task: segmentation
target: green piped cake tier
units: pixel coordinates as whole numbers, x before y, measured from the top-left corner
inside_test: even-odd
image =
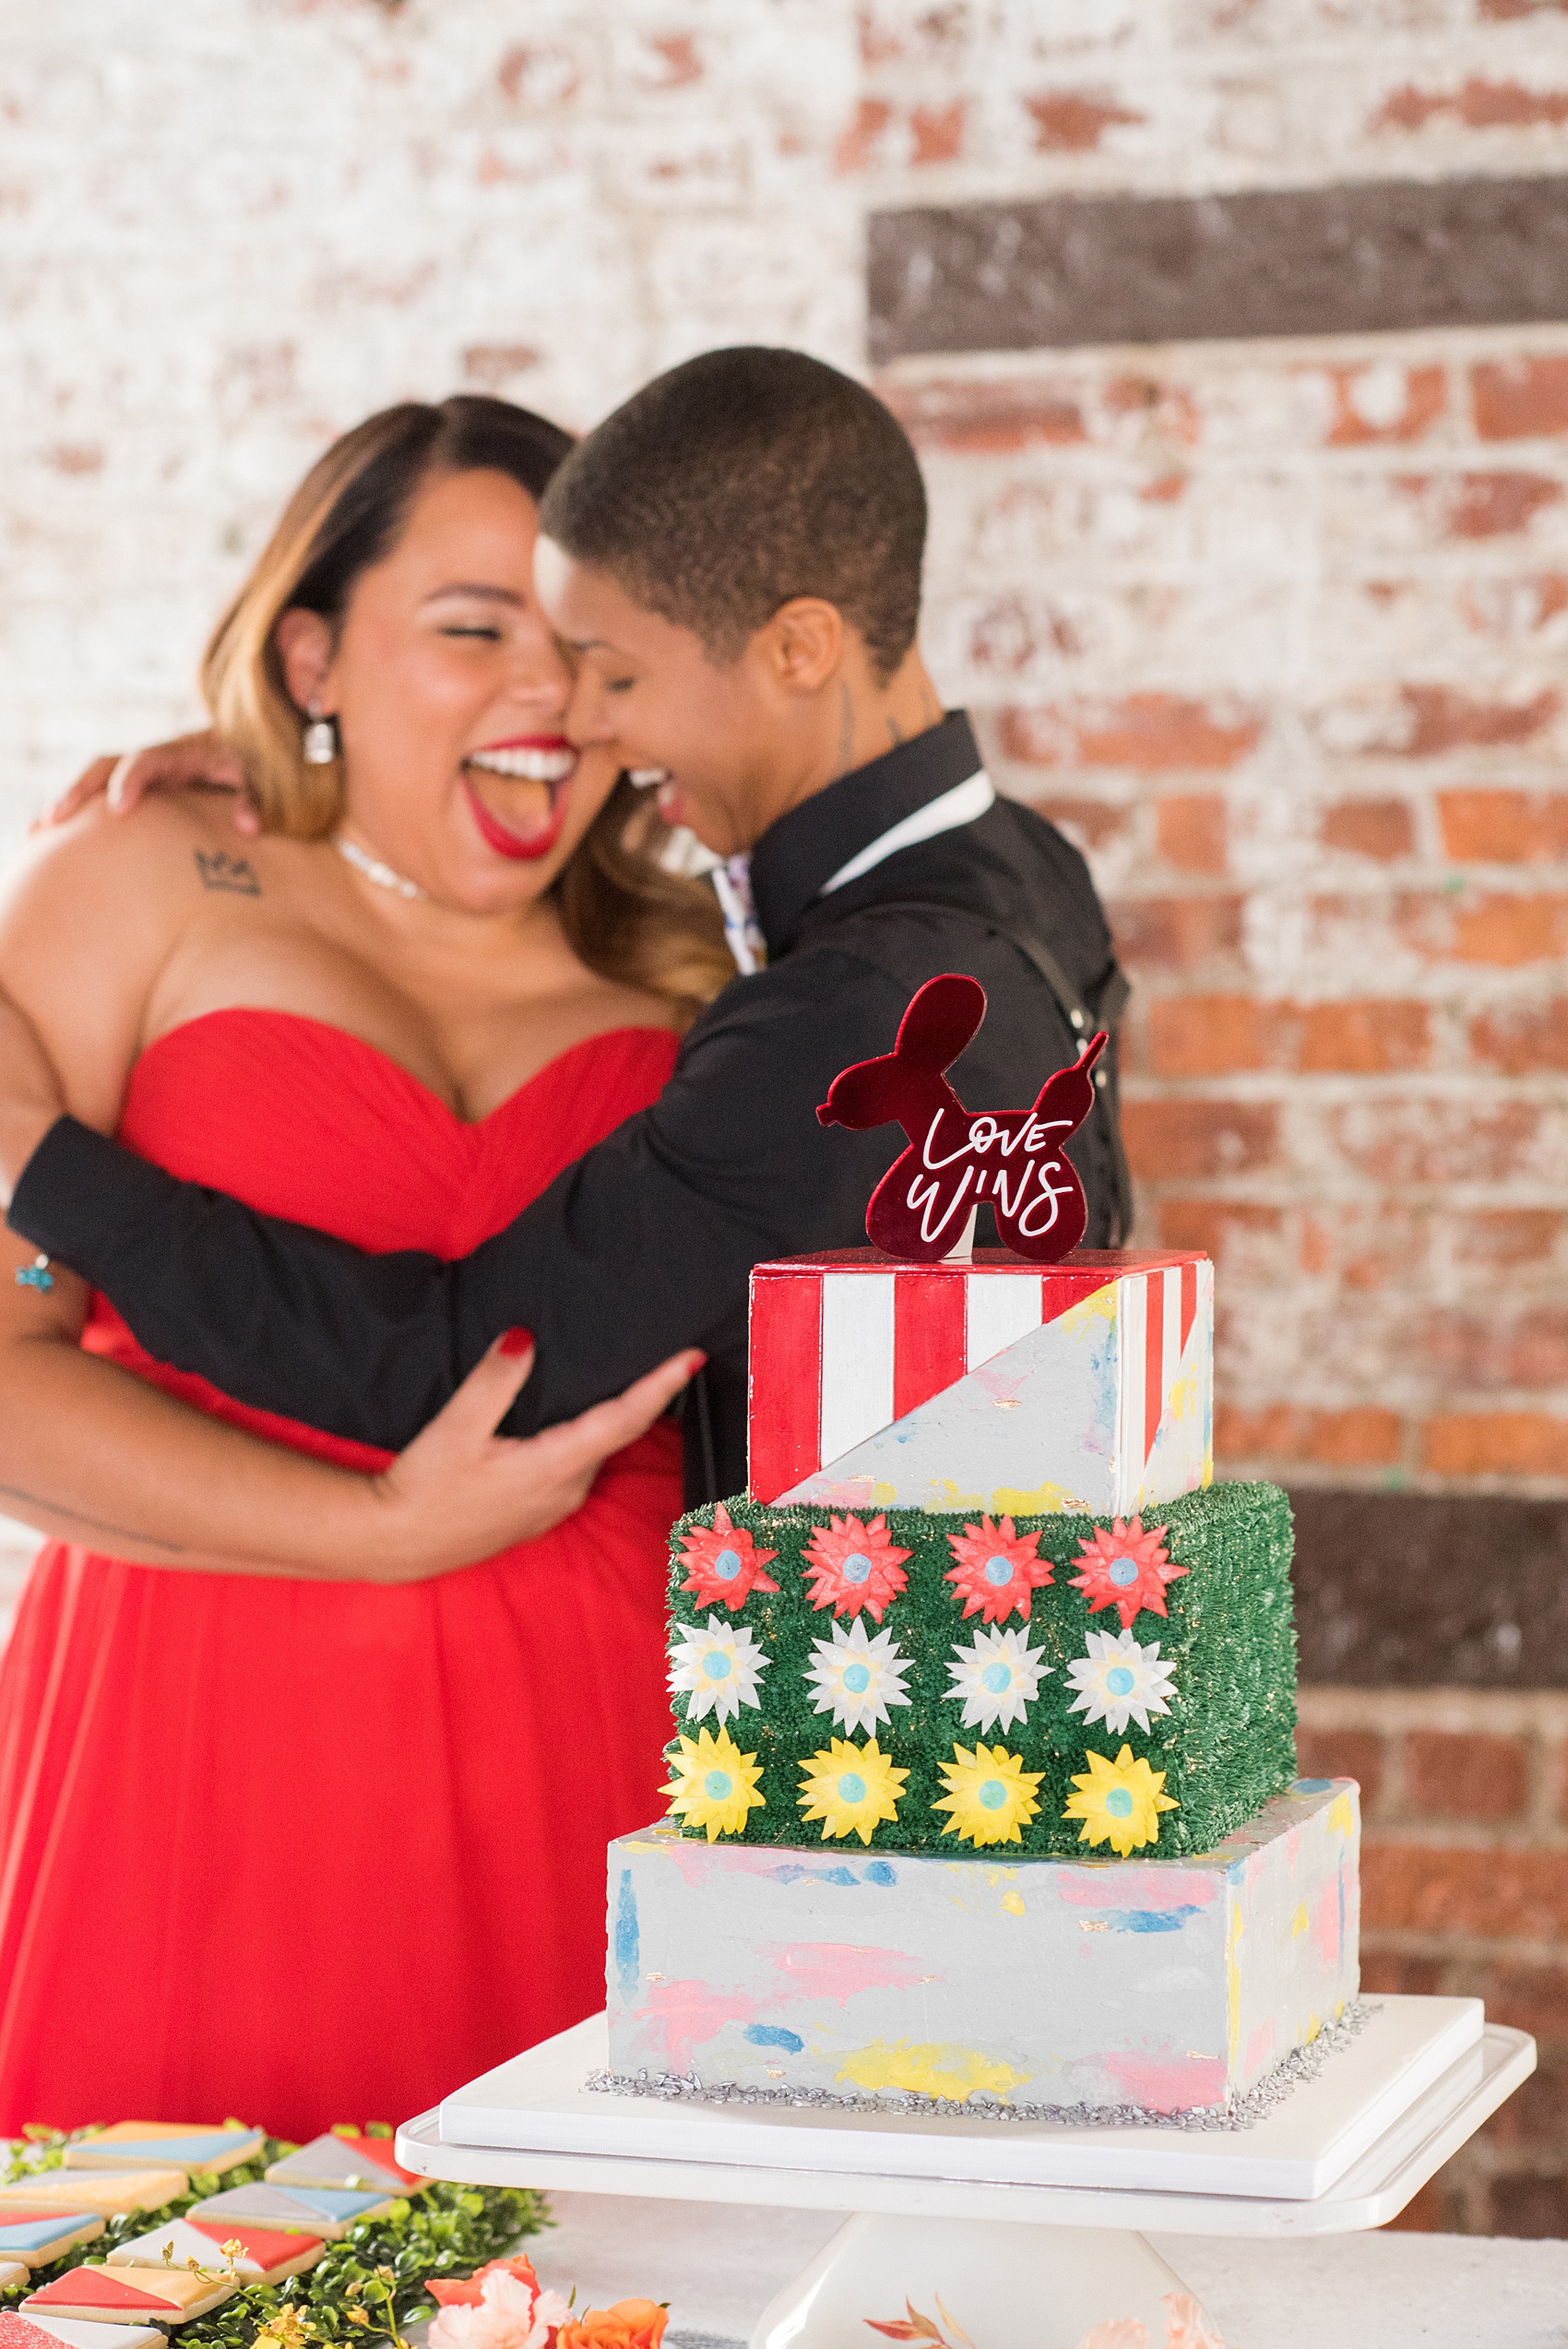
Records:
[[[689,1513],[671,1531],[671,1625],[677,1736],[670,1750],[683,1833],[713,1840],[947,1853],[956,1857],[1113,1856],[1130,1830],[1138,1857],[1206,1854],[1294,1782],[1295,1656],[1289,1572],[1293,1532],[1288,1496],[1270,1484],[1233,1482],[1163,1500],[1134,1521],[1060,1513],[996,1520],[976,1511],[839,1510],[734,1499]]]

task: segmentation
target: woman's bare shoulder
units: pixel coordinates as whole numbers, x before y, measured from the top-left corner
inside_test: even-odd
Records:
[[[73,1108],[99,1122],[117,1106],[119,1091],[137,1048],[148,995],[201,901],[201,861],[232,856],[249,847],[228,826],[224,813],[191,794],[150,800],[127,817],[111,816],[100,803],[62,826],[31,836],[0,890],[0,985],[34,1021],[65,1079]]]

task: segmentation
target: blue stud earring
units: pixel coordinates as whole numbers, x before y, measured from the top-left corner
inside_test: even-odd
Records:
[[[17,1285],[31,1288],[42,1293],[51,1291],[54,1284],[53,1275],[49,1269],[50,1258],[46,1253],[40,1253],[32,1265],[16,1270],[15,1280]]]

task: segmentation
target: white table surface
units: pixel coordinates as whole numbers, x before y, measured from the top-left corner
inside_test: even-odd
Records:
[[[1568,2243],[1384,2233],[1296,2242],[1151,2236],[1155,2248],[1203,2298],[1229,2349],[1568,2349]],[[704,2341],[743,2342],[772,2295],[801,2270],[842,2221],[824,2212],[557,2193],[550,2198],[556,2226],[528,2243],[542,2279],[601,2307],[619,2297],[640,2295],[670,2302],[671,2341],[698,2349]],[[1040,2343],[978,2343],[978,2349],[1055,2349],[1041,2334]]]

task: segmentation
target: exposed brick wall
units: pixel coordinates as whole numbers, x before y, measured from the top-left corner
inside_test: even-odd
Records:
[[[1568,791],[1562,766],[1568,737],[1568,330],[1520,331],[897,365],[885,388],[922,445],[937,508],[931,641],[939,666],[980,710],[998,778],[1056,817],[1091,857],[1137,989],[1127,1037],[1127,1127],[1147,1239],[1210,1248],[1221,1268],[1218,1449],[1229,1466],[1327,1482],[1568,1490]]]
[[[1303,1691],[1298,1745],[1303,1773],[1357,1776],[1362,1798],[1362,1973],[1365,1990],[1482,1997],[1491,2020],[1533,2033],[1540,2049],[1538,2073],[1428,2186],[1396,2224],[1406,2227],[1523,2236],[1568,2236],[1568,1696],[1338,1688]]]

